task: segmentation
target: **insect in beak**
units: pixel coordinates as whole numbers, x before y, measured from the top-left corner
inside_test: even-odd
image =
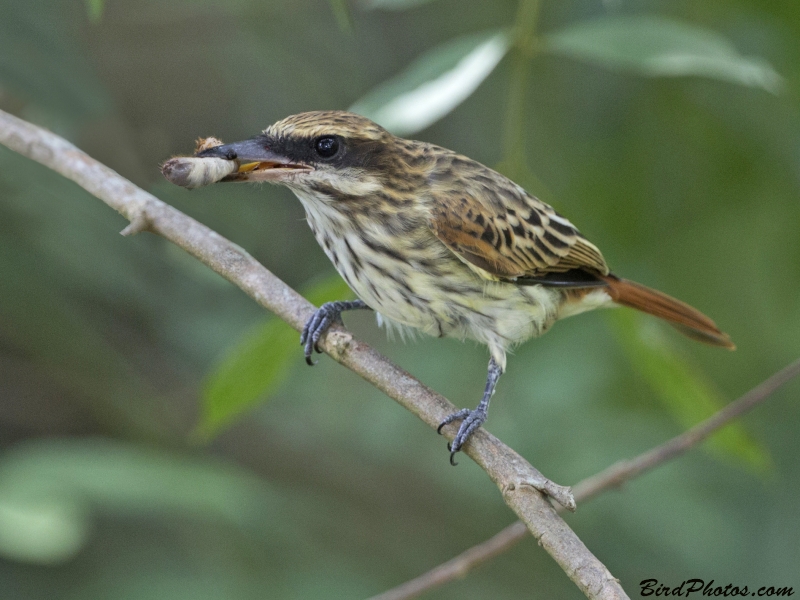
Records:
[[[175,157],[165,162],[161,168],[163,174],[172,183],[188,189],[193,189],[219,182],[263,182],[288,183],[296,174],[314,171],[312,167],[292,161],[269,149],[261,137],[230,144],[223,144],[215,138],[198,139],[198,149],[193,157]]]
[[[294,175],[305,172],[309,172],[314,169],[308,165],[297,163],[270,149],[262,137],[257,137],[248,140],[206,148],[198,152],[194,157],[203,159],[208,158],[214,158],[237,162],[237,167],[233,172],[222,179],[222,181],[268,181],[281,182]]]

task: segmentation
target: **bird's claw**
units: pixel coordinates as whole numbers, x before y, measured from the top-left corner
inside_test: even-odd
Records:
[[[322,352],[318,344],[321,337],[333,323],[343,324],[341,317],[342,312],[355,309],[365,309],[369,308],[366,303],[361,300],[341,301],[327,302],[315,311],[306,323],[301,334],[300,342],[304,347],[305,361],[311,366],[317,364],[310,358],[315,350],[318,354]]]
[[[310,366],[317,364],[312,358],[313,352],[321,353],[318,343],[321,337],[330,326],[335,322],[341,323],[341,314],[342,310],[335,305],[338,303],[326,303],[319,307],[306,323],[301,334],[300,342],[304,347],[304,352],[306,363]]]
[[[463,409],[446,417],[437,428],[437,432],[441,434],[441,431],[444,426],[456,420],[462,420],[461,424],[452,442],[447,444],[447,448],[450,453],[450,461],[451,465],[456,466],[457,464],[454,459],[455,454],[460,451],[463,446],[471,436],[477,428],[481,426],[487,419],[488,411],[479,407],[473,410],[467,409]]]
[[[470,409],[464,408],[457,412],[449,415],[443,419],[437,428],[437,433],[441,435],[441,431],[443,427],[454,421],[463,419],[470,415]]]

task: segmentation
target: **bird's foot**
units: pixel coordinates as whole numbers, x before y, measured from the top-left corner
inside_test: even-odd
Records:
[[[464,444],[479,427],[486,421],[488,414],[487,406],[479,405],[476,409],[472,410],[466,408],[447,416],[439,425],[437,432],[441,434],[441,429],[446,425],[457,420],[462,420],[461,424],[452,442],[447,446],[450,453],[450,463],[454,466],[458,465],[454,460],[455,454],[460,451]]]
[[[316,363],[312,359],[313,352],[321,353],[318,343],[321,337],[333,323],[343,324],[341,317],[342,312],[347,310],[368,308],[366,304],[360,300],[354,301],[345,301],[327,302],[317,309],[306,323],[301,334],[300,342],[304,347],[304,353],[307,364],[312,366]]]
[[[300,342],[304,347],[304,351],[305,359],[308,365],[312,366],[316,363],[312,359],[313,352],[321,353],[318,343],[321,337],[330,326],[335,322],[342,323],[341,316],[343,309],[336,306],[338,302],[331,302],[324,304],[316,310],[306,323],[301,334]]]

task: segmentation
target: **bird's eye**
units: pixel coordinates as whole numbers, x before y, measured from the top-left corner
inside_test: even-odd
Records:
[[[326,159],[334,157],[338,153],[340,145],[338,139],[332,136],[324,136],[317,139],[314,146],[317,154],[321,157]]]

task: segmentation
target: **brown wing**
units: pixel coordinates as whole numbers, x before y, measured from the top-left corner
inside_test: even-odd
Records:
[[[553,208],[534,197],[502,175],[464,157],[455,156],[453,162],[460,162],[444,173],[459,173],[459,177],[441,176],[432,178],[434,187],[430,226],[435,235],[460,258],[474,267],[482,276],[492,279],[540,278],[577,269],[600,275],[607,275],[609,270],[599,250],[591,243],[567,220],[556,213]]]

